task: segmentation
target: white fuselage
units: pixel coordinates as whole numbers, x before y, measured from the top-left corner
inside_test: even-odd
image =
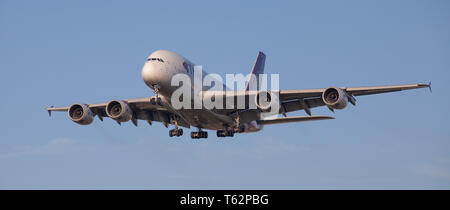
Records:
[[[147,86],[153,89],[158,88],[159,90],[159,94],[171,105],[171,95],[179,86],[171,86],[172,77],[178,74],[183,74],[188,75],[192,82],[194,78],[194,64],[182,56],[176,53],[165,50],[157,50],[149,55],[142,69],[142,77]],[[215,130],[221,130],[228,126],[234,126],[235,122],[233,118],[224,114],[224,110],[216,110],[218,109],[211,110],[203,108],[201,109],[186,109],[172,110],[175,112],[190,124],[196,127]],[[262,127],[254,121],[249,122],[243,122],[242,126],[245,127],[246,132],[259,131]],[[200,91],[204,90],[204,86],[191,93],[194,94],[200,95]],[[205,77],[208,73],[202,70],[202,77]]]

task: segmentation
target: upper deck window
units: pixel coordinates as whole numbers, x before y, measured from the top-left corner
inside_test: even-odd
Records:
[[[155,61],[164,62],[163,59],[159,58],[148,58],[147,61]]]

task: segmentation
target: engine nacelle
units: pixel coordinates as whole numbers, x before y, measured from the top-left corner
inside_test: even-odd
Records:
[[[251,121],[251,122],[246,123],[242,125],[241,126],[239,132],[242,133],[248,133],[260,131],[263,127],[264,126],[259,124],[255,121]]]
[[[270,91],[259,91],[255,98],[255,103],[258,109],[263,112],[274,112],[278,113],[280,107],[280,103],[279,98],[277,95]],[[272,108],[274,108],[277,110],[272,110]]]
[[[68,114],[69,118],[74,122],[81,125],[88,125],[92,123],[94,119],[94,113],[90,110],[88,106],[84,104],[74,104],[69,107]]]
[[[322,98],[325,104],[329,107],[335,109],[343,109],[347,106],[347,102],[348,100],[347,95],[343,89],[331,87],[325,90],[322,95]]]
[[[119,100],[115,100],[108,102],[108,103],[106,107],[106,114],[111,118],[119,122],[125,122],[131,120],[133,113],[131,109],[128,105],[128,104],[123,101]]]

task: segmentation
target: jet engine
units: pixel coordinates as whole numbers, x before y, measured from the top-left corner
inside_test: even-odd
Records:
[[[108,102],[108,103],[106,107],[106,114],[111,118],[119,122],[124,122],[128,121],[132,118],[133,114],[132,110],[131,109],[128,105],[128,104],[123,101],[119,100],[115,100]]]
[[[240,132],[243,133],[248,133],[260,131],[263,127],[264,126],[259,124],[255,121],[251,121],[251,122],[246,123],[241,126]]]
[[[74,104],[70,106],[68,112],[69,118],[74,122],[81,125],[88,125],[92,123],[94,119],[94,115],[87,105],[83,104]]]
[[[343,109],[347,106],[347,102],[348,100],[347,95],[343,89],[331,87],[325,90],[322,95],[322,98],[325,104],[329,107],[333,109]]]
[[[255,98],[255,103],[258,109],[263,112],[270,112],[274,111],[278,113],[279,107],[280,109],[280,104],[279,99],[277,95],[270,91],[263,90],[263,91],[258,92],[258,93]],[[277,110],[272,110],[272,108],[274,108]]]

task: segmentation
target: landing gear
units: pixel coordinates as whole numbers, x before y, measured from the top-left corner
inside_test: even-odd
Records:
[[[169,136],[171,137],[175,136],[179,137],[177,136],[182,136],[183,134],[183,130],[178,128],[178,119],[175,117],[171,117],[171,119],[173,123],[175,126],[175,128],[171,130],[169,130]]]
[[[152,105],[156,105],[156,104],[161,106],[162,105],[162,101],[160,97],[159,98],[159,94],[160,86],[158,85],[154,85],[152,86],[154,91],[155,97],[152,97],[150,100],[150,101]]]
[[[217,130],[217,137],[228,137],[226,136],[232,137],[234,136],[234,132],[230,130]]]
[[[150,102],[152,105],[156,105],[156,104],[161,106],[162,105],[162,101],[160,97],[156,97],[158,98],[152,98],[151,97]]]
[[[236,112],[236,115],[234,121],[235,119],[235,126],[233,128],[232,132],[234,133],[238,133],[240,132],[240,128],[241,126],[239,112]]]
[[[183,130],[181,129],[171,129],[173,130],[169,130],[169,136],[171,137],[175,136],[179,137],[177,136],[182,136],[183,134]]]
[[[208,133],[206,131],[202,131],[200,127],[198,132],[191,132],[190,137],[191,135],[192,140],[193,139],[208,138]]]
[[[191,132],[190,137],[191,135],[192,140],[193,139],[208,138],[208,133],[204,131],[201,131],[197,132]]]

